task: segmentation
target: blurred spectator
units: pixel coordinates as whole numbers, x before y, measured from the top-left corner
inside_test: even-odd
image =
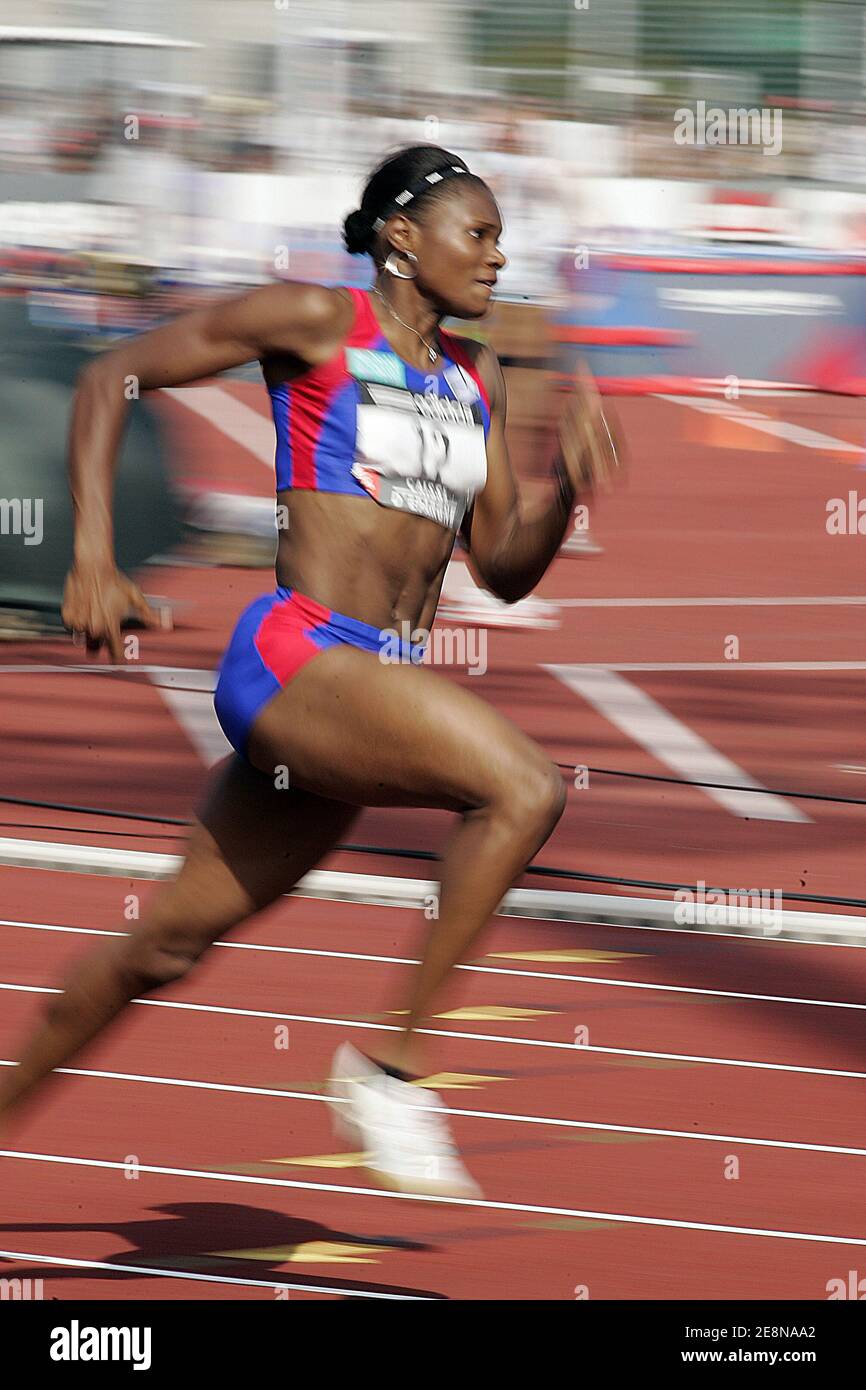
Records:
[[[539,122],[504,111],[495,114],[489,128],[489,147],[475,155],[471,165],[489,184],[500,206],[504,229],[502,246],[510,262],[500,274],[497,295],[506,297],[543,298],[556,294],[558,251],[567,236],[561,186],[562,173],[553,160],[546,156],[536,128]]]

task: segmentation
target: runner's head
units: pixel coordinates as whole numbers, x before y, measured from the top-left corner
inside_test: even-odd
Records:
[[[444,315],[468,319],[482,317],[490,305],[492,284],[507,260],[497,246],[503,228],[496,202],[485,181],[470,172],[462,158],[432,144],[404,147],[378,165],[366,183],[359,209],[349,214],[344,223],[344,243],[351,254],[370,254],[378,271],[416,279],[416,289]]]

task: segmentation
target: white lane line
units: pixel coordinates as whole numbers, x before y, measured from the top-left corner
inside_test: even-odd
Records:
[[[216,673],[208,668],[182,668],[133,662],[115,663],[105,663],[96,659],[90,664],[77,663],[53,664],[28,663],[15,665],[0,664],[0,674],[23,674],[27,673],[50,674],[122,674],[159,676],[174,684],[195,684],[197,689],[214,688]],[[209,687],[204,684],[207,680],[211,681]]]
[[[0,839],[0,865],[47,870],[162,880],[173,878],[182,866],[181,856],[56,841],[36,841],[6,836]],[[672,898],[643,898],[615,894],[533,889],[511,889],[498,908],[498,915],[530,919],[585,922],[589,918],[607,920],[624,927],[660,925],[671,930],[677,906]],[[432,880],[320,870],[309,872],[288,896],[416,909],[425,907],[430,896],[436,894],[439,886]],[[866,944],[866,917],[782,909],[776,914],[775,940],[785,935],[801,944],[804,938],[849,936],[859,946]],[[724,927],[743,927],[742,933],[716,932],[714,923],[708,934],[752,936],[759,928],[749,920],[749,910],[729,909]]]
[[[155,1165],[137,1164],[137,1171],[162,1176],[188,1177],[201,1180],[323,1192],[337,1194],[490,1210],[612,1221],[643,1226],[702,1231],[842,1245],[866,1246],[866,1238],[708,1223],[630,1214],[482,1199],[419,1194],[337,1184]],[[122,1162],[22,1151],[0,1150],[0,1157],[13,1159],[124,1172],[128,1165]]]
[[[169,667],[127,663],[123,664],[65,665],[38,665],[0,666],[0,674],[108,674],[147,675],[154,687],[160,690],[164,702],[189,739],[204,765],[209,768],[232,751],[216,717],[213,706],[213,696],[218,674],[213,669]]]
[[[739,384],[740,397],[802,398],[814,394],[813,388],[793,383],[786,385],[769,387],[745,382],[741,380]],[[721,394],[727,385],[723,379],[716,379],[715,385]]]
[[[545,600],[533,594],[509,605],[478,586],[465,561],[452,558],[447,565],[437,611],[439,618],[509,628],[550,629],[559,627],[558,600]]]
[[[866,1157],[866,1148],[763,1138],[625,1125],[559,1117],[549,1117],[443,1106],[437,1112],[456,1117],[581,1130],[633,1134],[654,1137],[741,1144],[758,1147],[849,1156]],[[348,1101],[308,1092],[228,1083],[222,1083],[142,1074],[78,1068],[55,1068],[55,1074],[209,1091],[328,1104],[348,1104]],[[0,1058],[0,1066],[17,1066],[17,1062]]]
[[[56,1267],[90,1269],[216,1284],[330,1294],[355,1297],[410,1301],[436,1301],[422,1295],[386,1293],[323,1285],[283,1282],[277,1279],[269,1280],[199,1274],[143,1265],[96,1261],[69,1257],[40,1255],[29,1252],[0,1250],[0,1259],[39,1263]]]
[[[620,935],[622,931],[640,931],[685,934],[700,938],[709,937],[732,941],[742,941],[744,933],[698,929],[694,925],[670,926],[631,923],[623,924],[606,919],[595,920],[590,917],[582,915],[568,920],[569,925],[574,924],[610,928]],[[829,949],[866,949],[866,943],[855,941],[814,940],[798,936],[795,942],[783,935],[766,937],[759,933],[746,938],[754,944],[761,943],[774,946],[794,944],[798,946],[814,945]],[[126,934],[79,927],[55,927],[51,924],[18,923],[40,929],[66,931],[90,935],[114,935],[121,936]],[[215,946],[223,947],[232,946],[246,949],[246,943],[214,942]],[[533,914],[510,913],[501,914],[519,917]],[[267,950],[280,950],[289,948],[268,947]],[[17,925],[10,919],[6,919],[8,925]],[[549,918],[551,922],[561,919]]]
[[[657,398],[705,413],[724,417],[732,422],[801,446],[836,453],[849,453],[862,455],[865,450],[862,446],[786,421],[770,417],[755,410],[747,409],[732,402],[675,395],[658,394]]]
[[[204,765],[210,768],[232,751],[232,747],[225,736],[215,714],[212,692],[216,682],[216,673],[205,672],[203,681],[198,689],[179,689],[155,676],[151,677],[152,682],[160,691],[163,701],[192,744]]]
[[[196,387],[161,388],[163,393],[203,418],[273,471],[275,455],[275,434],[273,421],[236,398],[216,384]]]
[[[842,1078],[866,1079],[866,1072],[710,1056],[601,1046],[563,1041],[443,1029],[419,1028],[417,1032],[423,1035],[468,1041],[606,1055],[635,1057],[808,1075],[818,1075]],[[346,1018],[295,1014],[179,1001],[135,998],[131,1004],[236,1017],[254,1018],[374,1031],[402,1031],[401,1026]],[[0,982],[0,991],[6,991],[46,995],[63,993],[59,988]]]
[[[743,791],[706,786],[695,788],[739,818],[809,823],[811,818],[785,799],[763,790],[760,784],[642,690],[608,667],[567,664],[545,664],[544,668],[586,700],[606,719],[645,749],[657,760],[691,782],[736,783]]]
[[[19,665],[0,665],[0,674],[109,674],[149,675],[155,688],[172,688],[188,686],[196,693],[212,692],[216,683],[217,671],[200,668],[180,668],[156,665],[118,664],[64,664],[60,665],[30,663]],[[866,661],[776,661],[754,662],[732,660],[717,662],[655,662],[651,663],[605,662],[570,663],[575,669],[624,671],[631,670],[665,671],[740,670],[806,671],[813,670],[866,670]],[[562,603],[578,606],[593,606],[593,600],[557,600]],[[664,601],[664,606],[673,606],[669,601]],[[726,599],[720,606],[729,605]]]
[[[742,607],[776,607],[865,605],[866,595],[859,596],[737,597],[660,597],[654,598],[634,597],[612,598],[559,598],[555,601],[560,607],[593,608],[615,608]]]
[[[641,663],[615,662],[600,666],[595,663],[573,664],[567,669],[578,670],[645,671],[757,671],[782,671],[787,672],[810,671],[855,671],[866,670],[866,661],[781,661],[749,662],[737,660],[716,662],[663,662]]]
[[[686,926],[664,926],[633,922],[621,924],[613,923],[609,920],[592,920],[587,917],[580,917],[579,925],[612,927],[617,931],[681,932],[694,936],[718,938],[723,940],[738,941],[749,940],[756,946],[762,939],[766,944],[784,942],[798,946],[811,945],[829,948],[862,949],[866,948],[866,942],[854,941],[834,941],[797,936],[796,940],[789,936],[761,937],[759,928],[750,933],[731,931],[720,931],[715,928],[703,927],[696,929],[694,925]],[[511,915],[520,916],[516,913]]]
[[[473,973],[596,985],[603,987],[629,989],[785,1004],[805,1005],[866,1011],[866,1002],[833,1001],[809,997],[787,996],[697,987],[678,986],[652,982],[615,979],[610,977],[481,965],[457,964],[454,969]],[[356,952],[336,951],[319,948],[302,948],[256,943],[219,941],[212,944],[217,948],[377,963],[412,966],[420,966],[420,959]],[[0,926],[61,933],[113,937],[125,937],[131,933],[0,918]]]

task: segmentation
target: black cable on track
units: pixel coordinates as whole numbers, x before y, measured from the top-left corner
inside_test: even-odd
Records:
[[[162,824],[171,824],[181,826],[188,826],[192,824],[190,820],[150,814],[120,811],[96,807],[88,807],[8,796],[0,796],[0,803],[21,805],[33,808],[58,810],[72,813],[125,819]],[[67,827],[54,827],[64,829]]]
[[[788,789],[744,786],[740,784],[724,784],[715,782],[697,781],[691,779],[597,767],[586,765],[556,762],[556,766],[573,775],[575,767],[585,766],[587,771],[602,775],[678,785],[745,792],[756,794],[771,794],[792,799],[866,806],[866,798],[858,798],[829,794],[811,793]],[[128,671],[111,671],[96,667],[92,668],[110,678],[125,679],[130,675],[139,674],[132,668]],[[202,693],[198,687],[171,686],[170,689],[194,693]],[[151,682],[152,688],[162,688],[158,682]],[[0,801],[14,801],[17,799],[0,797]],[[92,814],[105,814],[98,810],[92,810]],[[24,804],[40,805],[37,801],[30,803],[20,802]],[[190,822],[172,822],[167,823],[187,824]],[[146,819],[134,815],[133,819]]]
[[[695,884],[662,882],[588,873],[534,864],[524,870],[524,874],[622,886],[650,888],[664,891],[681,889],[694,892]],[[386,847],[347,845],[336,846],[339,851],[439,861],[440,856],[430,851],[414,850],[393,850]],[[856,907],[866,909],[866,900],[780,891],[780,896],[791,900]],[[749,891],[741,888],[734,890],[709,885],[706,892],[722,892],[731,895]]]
[[[744,786],[740,784],[722,784],[715,782],[696,781],[691,779],[595,767],[583,764],[575,764],[555,763],[556,766],[573,774],[577,768],[585,767],[587,771],[601,775],[659,782],[678,785],[730,790],[747,792],[757,794],[773,794],[781,797],[866,806],[866,799],[862,799],[828,794],[809,793],[786,789],[770,788],[762,786]]]
[[[551,866],[531,864],[523,872],[528,875],[594,883],[601,883],[622,887],[638,887],[663,891],[680,890],[694,891],[694,884],[675,883],[580,872]],[[0,802],[64,811],[77,814],[91,814],[104,817],[183,826],[189,826],[193,823],[187,819],[72,805],[0,795]],[[365,855],[412,859],[428,862],[440,862],[441,856],[431,851],[402,849],[395,847],[347,844],[335,846],[335,852],[356,853]],[[866,910],[866,900],[779,890],[781,897],[796,901],[861,908]],[[710,887],[707,891],[737,894],[748,890]],[[49,827],[45,829],[67,830],[69,827]]]

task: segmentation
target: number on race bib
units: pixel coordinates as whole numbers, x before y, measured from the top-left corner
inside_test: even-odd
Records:
[[[447,465],[450,441],[447,435],[427,421],[417,419],[416,424],[418,435],[419,454],[418,459],[419,475],[430,481],[435,481],[441,476]]]
[[[382,505],[415,512],[456,530],[468,504],[486,481],[487,465],[484,423],[479,404],[446,397],[437,397],[378,382],[359,379],[356,412],[356,451],[352,471],[365,489]]]

